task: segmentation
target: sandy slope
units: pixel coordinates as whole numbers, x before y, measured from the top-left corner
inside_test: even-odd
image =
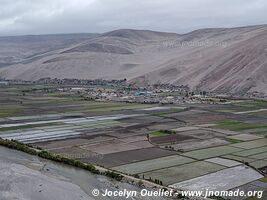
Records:
[[[92,79],[96,78],[117,79],[126,78],[136,83],[156,83],[158,82],[188,85],[192,88],[199,88],[205,90],[215,90],[225,92],[238,92],[257,91],[267,94],[267,25],[227,29],[204,29],[195,31],[182,35],[149,31],[127,30],[119,30],[106,33],[83,42],[72,45],[70,47],[58,50],[51,55],[45,56],[26,64],[19,64],[0,69],[0,77],[4,78],[13,79],[35,80],[44,77],[73,78]]]

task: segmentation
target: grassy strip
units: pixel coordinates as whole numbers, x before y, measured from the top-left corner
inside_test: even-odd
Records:
[[[0,145],[13,149],[27,153],[33,155],[46,159],[76,167],[89,171],[92,173],[97,174],[104,175],[108,177],[112,178],[118,181],[122,180],[123,176],[122,175],[112,171],[107,170],[107,171],[101,173],[98,169],[96,169],[94,165],[90,164],[84,163],[78,160],[67,158],[63,156],[46,151],[38,149],[34,149],[32,146],[21,143],[17,141],[11,140],[4,140],[0,138]]]
[[[253,104],[259,106],[267,106],[267,101],[254,101]]]
[[[151,134],[149,135],[160,136],[164,136],[168,134],[164,133],[160,132],[162,131],[155,131],[148,134]]]
[[[243,142],[241,140],[233,139],[227,139],[226,141],[230,142],[231,143],[238,143]]]
[[[0,132],[3,131],[9,131],[13,130],[26,129],[41,127],[51,126],[58,125],[62,125],[62,123],[48,123],[44,124],[30,124],[18,126],[10,127],[6,127],[0,128]]]
[[[239,124],[242,122],[234,121],[222,121],[217,123],[219,124],[217,125],[234,125]]]
[[[243,102],[239,102],[238,104],[234,102],[232,105],[244,107],[251,108],[262,107],[266,107],[267,105],[267,101],[245,101]]]
[[[156,131],[149,133],[149,134],[157,136],[163,136],[172,134],[176,134],[176,131],[170,130],[158,130],[160,131]]]

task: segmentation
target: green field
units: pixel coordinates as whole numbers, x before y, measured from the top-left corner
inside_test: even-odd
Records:
[[[1,124],[0,133],[4,137],[10,138],[7,134],[19,135],[18,140],[27,135],[31,137],[37,134],[37,145],[48,150],[53,148],[55,152],[69,156],[83,155],[84,162],[94,163],[126,174],[135,175],[153,181],[158,178],[165,186],[218,171],[230,166],[218,161],[229,162],[237,161],[246,162],[252,166],[259,168],[267,165],[267,138],[259,137],[254,134],[267,135],[267,119],[261,116],[262,113],[241,113],[243,112],[256,110],[267,107],[267,102],[243,100],[230,104],[222,104],[218,101],[212,105],[204,102],[188,102],[182,104],[167,105],[115,102],[104,99],[93,100],[88,95],[86,88],[80,92],[58,90],[65,86],[27,85],[14,85],[0,88],[0,117]],[[155,145],[149,142],[147,135],[151,138],[169,142],[161,145]],[[103,159],[95,161],[90,155],[104,155]],[[51,138],[45,138],[43,144],[39,141],[44,132]],[[127,116],[124,118],[115,120],[109,116]],[[61,135],[59,139],[53,141],[57,135]],[[164,108],[146,109],[159,106]],[[212,162],[206,159],[215,158]],[[221,159],[228,157],[228,161]],[[236,166],[242,164],[234,162]],[[68,139],[64,139],[67,134]]]
[[[155,131],[148,134],[155,136],[164,136],[174,134],[176,134],[176,131],[172,130],[158,130],[160,131]]]
[[[155,132],[151,132],[148,134],[155,136],[162,136],[169,135],[160,131],[153,131]]]
[[[265,178],[260,179],[260,181],[267,183],[267,177],[263,177]]]
[[[246,101],[235,103],[235,101],[232,105],[243,107],[252,108],[260,108],[265,107],[267,106],[267,102],[265,101],[260,101],[246,100]]]
[[[117,102],[100,102],[88,100],[85,99],[76,94],[72,94],[62,93],[55,91],[56,86],[30,85],[11,85],[13,86],[1,87],[0,90],[0,118],[15,116],[21,116],[34,115],[36,112],[39,115],[49,114],[64,113],[76,112],[89,113],[99,113],[116,111],[127,110],[141,109],[148,108],[155,106],[155,105],[133,103]]]
[[[227,141],[231,143],[239,143],[243,141],[236,139],[228,139],[225,141]]]

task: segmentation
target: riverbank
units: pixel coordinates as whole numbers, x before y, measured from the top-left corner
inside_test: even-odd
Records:
[[[0,147],[0,199],[7,200],[11,199],[30,200],[49,200],[57,198],[59,200],[81,200],[102,199],[117,200],[117,197],[106,197],[96,198],[92,195],[92,191],[97,188],[102,192],[102,189],[106,189],[110,191],[119,191],[124,190],[140,192],[144,187],[139,187],[133,184],[128,184],[125,180],[117,181],[108,177],[91,173],[85,170],[55,162],[22,152],[14,150],[1,146]],[[156,198],[145,197],[136,199],[146,199],[151,200]],[[166,198],[157,198],[155,199],[162,200]]]
[[[5,147],[26,153],[35,156],[52,161],[62,164],[66,164],[67,165],[85,170],[97,175],[103,175],[113,179],[117,181],[121,181],[123,178],[123,181],[127,183],[131,183],[133,186],[142,187],[153,189],[170,189],[149,181],[140,179],[138,178],[123,174],[112,171],[105,168],[104,167],[96,166],[71,159],[58,155],[39,149],[36,149],[28,145],[20,143],[16,141],[5,140],[0,138],[0,145]]]
[[[119,181],[123,178],[123,175],[114,172],[103,168],[101,168],[101,171],[97,169],[96,168],[95,166],[87,163],[80,162],[80,161],[68,158],[39,149],[36,149],[28,145],[12,140],[6,140],[0,139],[0,145],[13,149],[17,150],[46,159],[65,164],[83,169],[95,174],[99,174],[104,175],[110,177]]]
[[[37,170],[32,169],[25,166],[0,159],[1,161],[0,174],[1,172],[0,180],[1,184],[0,189],[0,199],[17,199],[24,200],[35,199],[42,200],[53,199],[57,196],[57,200],[72,200],[76,199],[83,200],[94,200],[89,196],[76,185],[67,181],[62,180],[53,176],[48,176],[44,174]]]

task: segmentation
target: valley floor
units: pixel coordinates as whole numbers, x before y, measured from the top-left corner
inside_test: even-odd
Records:
[[[37,147],[70,158],[100,166],[128,175],[180,190],[225,190],[264,191],[264,199],[267,194],[267,185],[266,181],[267,171],[267,117],[266,113],[267,103],[250,100],[234,100],[213,104],[198,103],[194,104],[164,105],[129,104],[123,103],[86,101],[74,96],[57,96],[49,97],[43,93],[28,93],[22,96],[19,88],[7,88],[0,88],[0,137],[4,139],[11,139]],[[3,173],[10,173],[12,169],[16,170],[18,167],[28,173],[24,167],[14,164],[9,170],[3,165],[1,169]],[[229,199],[251,199],[247,197],[234,198]],[[74,186],[66,185],[66,188],[70,187],[76,190]],[[40,178],[42,176],[37,172],[36,176]]]

